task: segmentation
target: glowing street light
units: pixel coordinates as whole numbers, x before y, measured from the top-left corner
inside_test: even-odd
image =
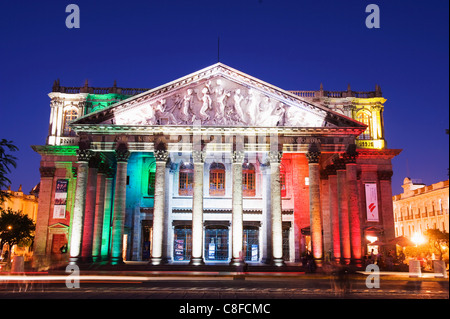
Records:
[[[426,242],[426,239],[421,233],[415,232],[411,239],[414,244],[416,244],[416,246],[423,244]]]

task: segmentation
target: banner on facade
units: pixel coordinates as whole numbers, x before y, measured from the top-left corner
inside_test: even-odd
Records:
[[[68,184],[68,180],[66,179],[58,179],[56,185],[54,204],[53,218],[65,219],[66,209],[67,196]]]
[[[178,261],[184,260],[184,240],[182,239],[179,239],[175,240],[175,255],[174,259]]]
[[[366,205],[367,217],[367,221],[379,221],[378,210],[377,188],[377,185],[373,183],[369,183],[371,184],[365,184]]]

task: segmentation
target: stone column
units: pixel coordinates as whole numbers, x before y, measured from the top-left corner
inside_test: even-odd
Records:
[[[101,241],[101,254],[102,258],[108,257],[110,253],[110,241],[111,227],[112,205],[113,198],[114,178],[114,174],[115,174],[114,170],[110,168],[106,173],[105,186],[105,198],[104,207],[103,224],[103,228],[101,236],[102,236]]]
[[[237,266],[245,264],[245,257],[243,251],[243,202],[242,179],[242,167],[244,156],[244,151],[235,151],[233,154],[232,173],[233,177],[232,205],[232,257],[230,265]]]
[[[101,250],[102,238],[103,224],[105,201],[105,193],[106,171],[108,168],[103,161],[99,166],[97,174],[97,188],[95,206],[94,229],[93,233],[92,252],[92,257],[94,262],[101,260]]]
[[[153,226],[152,251],[151,264],[156,265],[162,264],[163,256],[163,249],[164,227],[165,194],[165,178],[166,164],[169,156],[169,152],[162,150],[155,150],[154,154],[156,162],[155,181],[154,206],[153,215]]]
[[[97,185],[97,180],[98,166],[100,162],[99,158],[97,156],[93,156],[89,161],[88,180],[86,196],[85,203],[85,209],[83,230],[82,249],[82,257],[85,262],[92,262],[92,249],[93,241],[94,223],[96,203]]]
[[[350,235],[351,253],[352,262],[360,266],[362,262],[362,249],[361,232],[358,194],[357,175],[357,168],[356,159],[357,157],[356,146],[353,146],[343,156],[346,164],[346,172],[347,194],[349,218]]]
[[[271,172],[271,208],[272,236],[272,257],[273,255],[272,263],[277,266],[284,266],[283,255],[283,249],[282,226],[282,206],[281,197],[280,174],[280,167],[282,155],[282,152],[274,151],[269,151],[269,157]]]
[[[333,164],[327,167],[329,188],[329,200],[331,223],[332,241],[332,245],[333,257],[335,261],[340,262],[341,255],[340,240],[340,233],[339,210],[339,206],[337,188],[337,179],[336,170]]]
[[[126,205],[126,192],[127,170],[127,163],[130,153],[126,148],[116,149],[117,168],[116,171],[116,178],[115,191],[113,220],[112,233],[111,264],[117,264],[123,262],[122,252],[123,246],[123,239]]]
[[[341,255],[341,262],[348,264],[350,263],[351,255],[350,232],[349,223],[348,202],[347,199],[346,176],[345,164],[344,160],[339,158],[335,160],[334,164],[336,168],[337,174],[337,185],[338,201],[339,223],[339,227]]]
[[[321,263],[323,259],[323,248],[322,225],[321,215],[320,196],[320,170],[319,166],[320,152],[318,151],[309,151],[306,155],[308,160],[309,174],[309,181],[310,215],[310,223],[312,246],[312,253],[317,263]]]
[[[204,152],[195,150],[192,152],[194,168],[193,193],[192,222],[192,254],[190,264],[195,265],[200,265],[204,263],[203,258],[203,184],[204,156],[205,156]]]
[[[81,149],[77,151],[78,158],[77,182],[75,194],[75,198],[72,221],[70,248],[70,263],[77,263],[81,257],[81,253],[83,233],[83,227],[85,208],[85,200],[87,188],[88,170],[89,170],[88,163],[90,159],[94,154],[92,150]]]

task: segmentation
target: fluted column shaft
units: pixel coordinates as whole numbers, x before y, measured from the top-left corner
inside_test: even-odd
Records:
[[[272,263],[277,266],[281,266],[284,265],[283,256],[283,248],[282,225],[282,207],[281,196],[280,173],[280,169],[282,154],[282,152],[271,151],[269,154],[270,167],[271,171],[271,212],[272,216],[271,220],[272,224],[272,254],[273,256]]]
[[[116,177],[113,218],[112,235],[111,263],[115,264],[123,262],[122,252],[123,248],[123,240],[124,228],[126,205],[126,192],[127,170],[127,161],[130,154],[127,150],[117,150],[116,153],[117,162]]]
[[[306,155],[308,159],[309,175],[309,187],[310,221],[310,225],[312,245],[312,252],[313,256],[318,262],[322,261],[323,257],[323,248],[322,225],[321,211],[320,200],[320,171],[319,164],[320,152],[315,151],[313,152],[308,152]]]
[[[71,232],[70,253],[70,261],[74,263],[80,260],[81,254],[83,231],[83,227],[85,208],[85,200],[87,188],[88,171],[89,169],[88,163],[93,154],[92,150],[78,150],[78,155],[77,182],[75,194],[74,208],[73,212]]]
[[[242,171],[242,167],[244,156],[244,151],[235,151],[233,154],[232,173],[233,177],[232,206],[232,256],[231,265],[241,265],[246,262],[244,261],[245,257],[243,251],[243,201],[242,180],[243,176]]]
[[[337,174],[338,205],[339,217],[339,232],[340,236],[341,256],[341,261],[347,264],[350,262],[351,256],[350,229],[349,223],[348,202],[347,198],[346,175],[345,164],[342,163],[342,160],[336,160],[335,162]]]
[[[194,172],[193,185],[193,197],[192,220],[192,254],[190,263],[194,265],[199,265],[204,263],[203,258],[203,184],[204,158],[204,153],[201,151],[193,151]]]
[[[103,224],[105,201],[105,188],[106,174],[105,170],[104,163],[101,163],[97,175],[97,188],[95,209],[94,228],[93,234],[92,253],[93,260],[97,261],[101,259],[101,250],[102,240]]]
[[[163,249],[164,227],[165,182],[165,175],[166,165],[169,153],[166,151],[157,150],[155,153],[156,164],[155,179],[154,208],[153,215],[153,227],[152,250],[152,255],[151,262],[153,265],[157,265],[161,264],[163,257]]]

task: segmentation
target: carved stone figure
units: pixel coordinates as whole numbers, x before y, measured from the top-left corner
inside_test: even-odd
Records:
[[[200,114],[202,118],[203,121],[205,121],[209,120],[209,115],[205,112],[211,108],[212,100],[210,96],[208,87],[205,86],[202,90],[203,97],[202,95],[201,100],[203,104],[200,110]]]
[[[240,89],[236,89],[233,97],[234,99],[234,108],[236,112],[237,117],[236,121],[237,120],[241,122],[244,122],[245,118],[242,110],[241,103],[244,98],[241,93]]]

